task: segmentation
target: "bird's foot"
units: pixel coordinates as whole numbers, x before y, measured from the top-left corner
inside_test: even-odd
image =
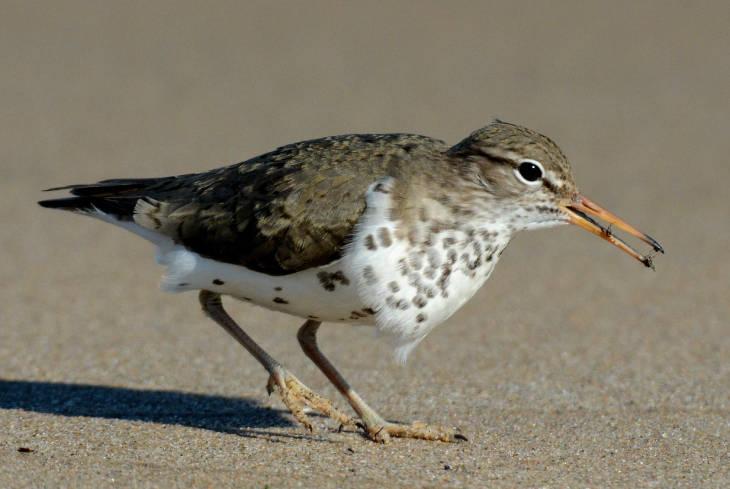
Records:
[[[304,411],[305,407],[309,407],[334,420],[340,424],[340,429],[344,426],[355,426],[354,420],[337,409],[332,402],[311,390],[292,374],[282,367],[277,367],[270,376],[267,385],[267,390],[270,395],[275,391],[279,394],[283,402],[298,422],[302,424],[308,431],[314,431],[312,424]]]
[[[452,442],[467,441],[469,440],[456,429],[432,425],[417,421],[411,424],[403,424],[386,422],[368,426],[360,424],[367,436],[372,440],[381,443],[387,443],[391,437],[420,439],[424,440],[433,441]]]

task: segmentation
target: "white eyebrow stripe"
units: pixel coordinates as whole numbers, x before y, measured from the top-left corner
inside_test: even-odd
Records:
[[[543,179],[547,185],[547,186],[556,189],[561,189],[564,185],[564,181],[558,177],[555,172],[546,170],[543,175]]]

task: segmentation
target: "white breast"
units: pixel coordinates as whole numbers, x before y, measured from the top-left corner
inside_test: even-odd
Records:
[[[429,221],[408,224],[408,233],[403,232],[404,223],[392,219],[390,192],[393,184],[392,178],[371,186],[367,196],[367,210],[357,227],[354,239],[343,259],[347,272],[356,278],[361,299],[364,305],[376,311],[376,323],[381,331],[388,333],[394,339],[397,357],[404,362],[411,350],[435,327],[453,314],[480,288],[490,275],[502,250],[508,244],[509,236],[505,229],[478,229],[466,223],[446,229],[434,229]]]

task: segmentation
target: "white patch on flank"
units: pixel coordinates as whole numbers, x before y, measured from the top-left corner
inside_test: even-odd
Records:
[[[184,291],[205,289],[252,303],[270,309],[304,318],[315,317],[324,321],[372,324],[375,318],[362,311],[363,306],[358,295],[354,278],[347,272],[341,259],[327,265],[284,276],[271,276],[236,265],[219,262],[202,256],[185,248],[168,237],[130,221],[121,221],[110,215],[97,210],[86,213],[91,216],[126,229],[157,245],[156,261],[167,268],[160,287],[165,291],[175,293]],[[349,285],[340,280],[333,280],[334,290],[326,290],[317,275],[323,272],[329,274],[342,272]],[[359,317],[353,317],[353,312],[357,312]]]

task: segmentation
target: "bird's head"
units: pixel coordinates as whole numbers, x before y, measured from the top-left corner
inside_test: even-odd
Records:
[[[557,144],[547,137],[525,127],[497,120],[491,124],[474,132],[449,150],[449,154],[464,163],[465,174],[481,192],[485,192],[489,196],[490,208],[495,208],[499,219],[513,231],[546,227],[564,224],[574,224],[606,240],[640,261],[648,267],[653,267],[651,254],[641,254],[613,233],[615,229],[621,230],[645,242],[656,252],[665,252],[660,244],[655,240],[580,194],[574,181],[570,165],[566,157]]]

